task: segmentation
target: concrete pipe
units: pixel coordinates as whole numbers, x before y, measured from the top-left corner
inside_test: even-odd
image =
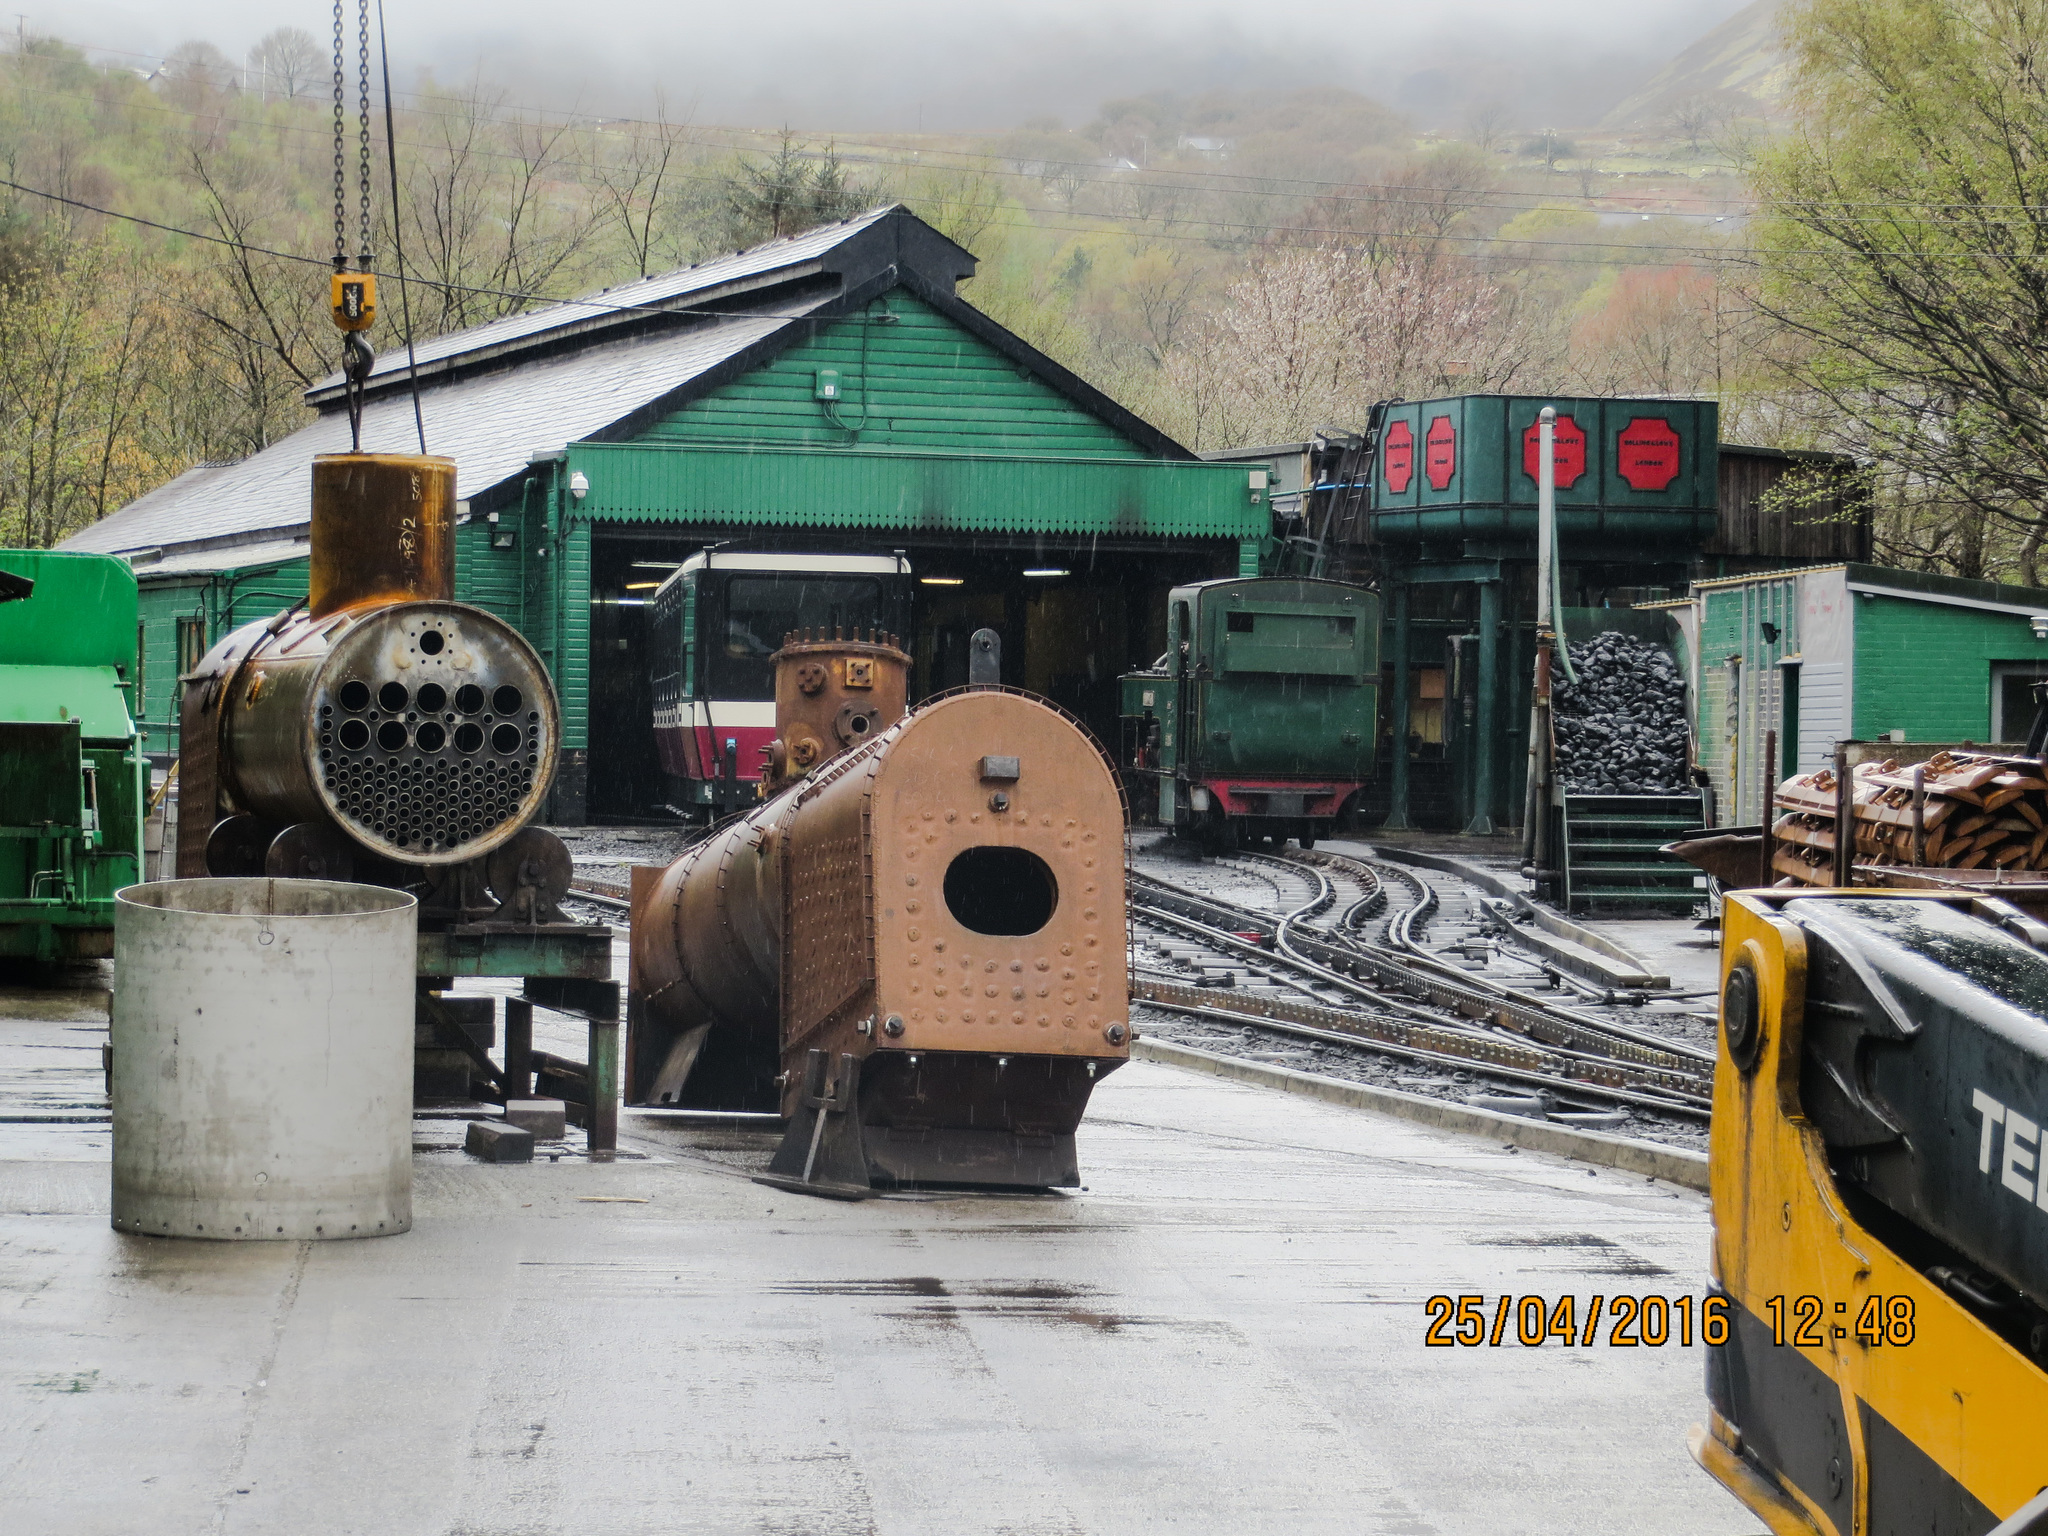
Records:
[[[252,878],[180,880],[125,888],[115,901],[116,986],[112,1014],[113,1226],[126,1233],[226,1240],[337,1239],[408,1231],[413,1216],[411,1139],[416,901],[402,890],[328,882]]]
[[[941,1181],[1044,1186],[1077,1182],[1072,1135],[1096,1079],[1129,1057],[1122,802],[1112,768],[1086,732],[1042,701],[1002,690],[970,690],[935,700],[679,857],[637,907],[633,931],[634,1013],[628,1088],[635,1103],[779,1110],[791,1120],[806,1184],[824,1161],[840,1184]]]

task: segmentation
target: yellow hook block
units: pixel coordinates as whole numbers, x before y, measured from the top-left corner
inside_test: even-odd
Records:
[[[338,271],[331,274],[330,286],[331,306],[334,323],[346,333],[367,330],[374,322],[376,311],[376,281],[373,274],[353,271]]]

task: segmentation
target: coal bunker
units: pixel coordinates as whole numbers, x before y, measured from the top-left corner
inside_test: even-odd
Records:
[[[1689,791],[1685,683],[1671,655],[1658,645],[1618,631],[1606,631],[1570,647],[1570,658],[1579,681],[1569,682],[1560,663],[1553,661],[1553,719],[1558,768],[1568,792],[1616,794],[1675,794]]]

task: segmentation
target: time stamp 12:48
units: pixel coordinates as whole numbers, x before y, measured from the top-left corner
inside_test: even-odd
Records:
[[[1729,1338],[1730,1304],[1726,1296],[1695,1297],[1623,1294],[1590,1296],[1581,1314],[1576,1297],[1500,1296],[1490,1308],[1486,1295],[1434,1295],[1424,1303],[1429,1320],[1424,1339],[1429,1347],[1499,1346],[1511,1340],[1528,1348],[1553,1343],[1588,1348],[1602,1342],[1615,1347],[1723,1345]],[[1817,1348],[1852,1337],[1867,1346],[1912,1344],[1915,1337],[1915,1305],[1911,1296],[1867,1296],[1851,1323],[1846,1302],[1833,1303],[1834,1320],[1820,1297],[1775,1295],[1764,1299],[1763,1310],[1769,1316],[1773,1344]]]

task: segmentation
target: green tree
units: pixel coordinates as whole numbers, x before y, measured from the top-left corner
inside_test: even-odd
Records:
[[[1758,305],[1792,335],[1790,381],[1824,404],[1835,444],[1871,458],[1902,540],[1983,573],[1985,551],[2011,545],[2021,579],[2034,584],[2048,518],[2048,74],[2048,0],[1804,0],[1785,17],[1804,109],[1800,130],[1752,161],[1753,183],[1772,213],[1759,232],[1764,279]],[[2011,541],[1987,533],[1987,523],[2011,530]]]
[[[820,154],[800,142],[785,128],[778,149],[765,159],[739,155],[732,171],[724,180],[723,245],[737,249],[801,232],[864,211],[873,197],[871,190],[849,173],[830,142]]]

